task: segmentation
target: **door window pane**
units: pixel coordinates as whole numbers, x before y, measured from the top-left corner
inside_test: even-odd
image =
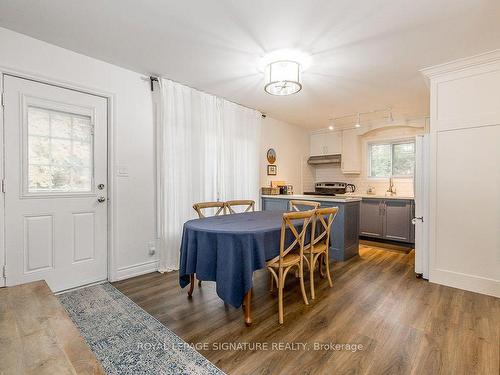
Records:
[[[27,158],[27,169],[28,193],[56,193],[87,192],[92,191],[92,177],[93,169],[92,144],[93,140],[91,118],[74,114],[34,107],[28,107],[27,142],[28,147]]]

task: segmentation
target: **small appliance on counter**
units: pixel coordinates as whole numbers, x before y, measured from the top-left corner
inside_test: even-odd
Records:
[[[353,184],[346,184],[346,194],[351,194],[355,192],[356,190],[356,186]]]
[[[345,194],[349,192],[353,193],[356,189],[355,185],[342,182],[319,182],[315,184],[315,192],[304,192],[305,195],[317,195],[334,196],[337,194]]]
[[[291,185],[283,185],[281,186],[280,187],[280,194],[285,195],[293,195],[293,186]]]

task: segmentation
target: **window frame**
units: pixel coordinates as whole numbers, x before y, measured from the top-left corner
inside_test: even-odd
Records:
[[[413,179],[415,175],[415,169],[412,175],[394,175],[393,172],[394,146],[400,144],[405,144],[412,143],[414,146],[414,152],[415,150],[415,138],[399,138],[401,139],[381,140],[375,140],[367,142],[367,178],[374,180],[386,180],[392,177],[400,179]],[[388,177],[376,176],[371,176],[371,166],[372,162],[371,153],[371,149],[372,145],[389,145],[391,149],[391,173]]]

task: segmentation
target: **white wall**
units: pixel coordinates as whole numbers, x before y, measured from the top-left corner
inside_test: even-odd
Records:
[[[424,70],[431,82],[430,165],[430,264],[429,281],[500,297],[500,50],[453,62]]]
[[[0,70],[7,69],[28,74],[43,79],[113,94],[114,160],[116,166],[128,167],[128,177],[114,177],[113,205],[114,209],[114,246],[116,257],[112,277],[116,279],[156,270],[158,257],[148,255],[147,242],[155,239],[155,134],[152,97],[149,87],[149,83],[141,79],[141,75],[58,47],[5,29],[0,28]],[[116,176],[115,170],[111,175]]]
[[[309,134],[306,129],[267,117],[262,121],[261,144],[261,186],[269,186],[272,181],[283,181],[294,186],[294,193],[301,195],[305,181],[311,183],[312,179],[312,171],[306,162],[309,152]],[[277,176],[267,176],[267,160],[266,156],[268,148],[274,148],[277,155]]]
[[[340,181],[355,184],[357,189],[356,193],[365,194],[368,186],[374,187],[376,194],[384,194],[388,187],[389,178],[369,178],[368,175],[367,151],[369,142],[378,141],[387,141],[399,139],[413,138],[418,134],[422,134],[425,128],[400,126],[400,127],[392,126],[373,130],[366,133],[361,136],[361,173],[356,175],[342,173],[340,166],[325,165],[316,167],[314,171],[314,177],[316,181]],[[398,196],[414,196],[414,190],[413,178],[395,178],[394,182]]]

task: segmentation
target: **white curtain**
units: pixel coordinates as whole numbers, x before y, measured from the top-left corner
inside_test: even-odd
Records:
[[[220,140],[218,149],[220,153],[219,162],[219,191],[221,200],[252,199],[258,203],[260,182],[259,179],[259,157],[261,122],[261,114],[255,110],[249,109],[228,101],[221,99],[221,128],[219,139]]]
[[[237,199],[258,199],[259,183],[259,173],[260,113],[216,97],[165,79],[160,80],[160,109],[158,151],[158,176],[159,180],[158,197],[160,252],[160,271],[178,270],[180,245],[183,224],[196,216],[192,206],[195,202]]]

